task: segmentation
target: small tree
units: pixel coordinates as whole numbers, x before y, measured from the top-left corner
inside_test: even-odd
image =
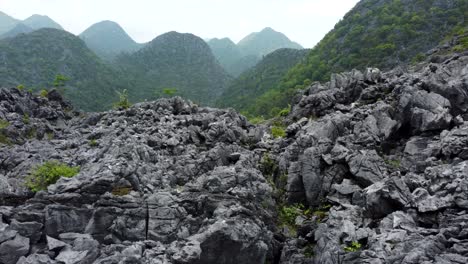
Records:
[[[54,80],[53,83],[53,87],[59,91],[62,95],[65,93],[65,87],[66,83],[69,79],[69,78],[63,75],[59,74],[57,75],[56,75]]]
[[[56,88],[61,88],[65,87],[66,81],[70,80],[69,79],[69,78],[63,75],[59,74],[57,75],[56,75],[54,80],[53,82],[53,86]]]
[[[131,107],[131,103],[129,101],[128,96],[128,92],[125,88],[122,92],[117,92],[119,96],[119,101],[114,104],[114,108],[120,108],[127,109]]]

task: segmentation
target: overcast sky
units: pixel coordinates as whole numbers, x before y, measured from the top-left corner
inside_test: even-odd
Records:
[[[67,30],[75,34],[79,34],[92,24],[104,20],[111,20],[118,23],[138,42],[146,42],[163,33],[174,30],[182,33],[190,32],[203,38],[228,37],[236,42],[251,32],[256,32],[266,27],[271,27],[276,30],[284,33],[292,40],[298,42],[305,47],[312,48],[359,0],[164,0],[19,0],[0,0],[0,10],[18,19],[24,19],[33,14],[47,15],[60,24]]]

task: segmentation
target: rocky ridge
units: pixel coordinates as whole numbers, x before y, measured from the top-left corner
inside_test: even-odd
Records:
[[[58,93],[50,92],[45,98],[15,89],[0,89],[0,119],[8,122],[0,131],[8,141],[0,150],[0,263],[18,263],[295,263],[468,263],[468,257],[468,178],[468,91],[468,53],[443,55],[443,50],[435,50],[431,60],[407,70],[399,68],[389,72],[372,69],[335,74],[327,84],[315,83],[295,97],[290,114],[284,118],[286,137],[274,139],[265,125],[255,126],[234,111],[199,107],[178,97],[137,104],[128,109],[86,114],[74,112]],[[58,160],[80,168],[80,173],[72,178],[62,178],[46,190],[33,194],[22,184],[31,167],[48,160]],[[283,223],[281,215],[292,205],[301,208],[290,224]]]

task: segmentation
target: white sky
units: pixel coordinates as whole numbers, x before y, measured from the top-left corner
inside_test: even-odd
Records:
[[[94,23],[104,20],[111,20],[120,24],[127,32],[133,38],[138,42],[147,42],[159,35],[169,31],[189,32],[204,38],[216,38],[228,37],[236,42],[251,32],[256,32],[266,27],[270,27],[287,35],[291,40],[295,41],[308,48],[312,47],[360,0],[164,0],[19,0],[0,0],[0,10],[18,19],[24,19],[33,14],[47,15],[64,27],[67,31],[78,34]]]

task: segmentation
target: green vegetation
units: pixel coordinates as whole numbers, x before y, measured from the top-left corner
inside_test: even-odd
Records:
[[[48,140],[52,140],[54,137],[54,133],[52,132],[48,132],[46,133],[46,137]]]
[[[177,89],[175,88],[165,88],[162,90],[162,94],[167,97],[171,97],[177,94]]]
[[[248,107],[238,104],[231,104],[234,108],[247,111],[250,116],[274,117],[277,113],[271,109],[280,109],[286,106],[297,91],[306,87],[313,81],[328,81],[332,73],[346,71],[356,68],[362,70],[369,66],[376,67],[386,70],[403,63],[417,62],[422,59],[421,54],[438,45],[452,29],[464,29],[468,23],[468,0],[440,1],[444,6],[434,4],[437,0],[417,0],[403,1],[399,0],[379,1],[360,1],[319,43],[307,56],[304,60],[290,69],[287,73],[280,77],[279,83],[269,86],[255,94],[249,94]],[[258,81],[250,90],[256,87],[264,87],[261,73],[251,78]],[[454,49],[458,51],[466,48],[468,44],[465,39]]]
[[[28,114],[26,113],[24,114],[22,119],[24,124],[29,124],[30,122],[30,118]]]
[[[356,252],[360,250],[361,250],[362,244],[358,242],[354,241],[353,241],[350,246],[347,246],[343,249],[347,252]]]
[[[98,144],[96,140],[95,139],[91,139],[88,143],[88,144],[90,147],[94,147],[98,146]]]
[[[5,133],[4,129],[5,129],[11,124],[6,120],[0,119],[0,144],[9,145],[11,145],[11,141]]]
[[[111,192],[113,195],[117,196],[121,196],[128,195],[132,190],[132,188],[130,187],[114,187]]]
[[[285,128],[282,126],[275,125],[271,127],[271,133],[274,138],[284,138],[286,135]]]
[[[189,99],[198,104],[212,104],[221,91],[225,89],[227,83],[230,79],[228,75],[215,59],[208,45],[201,39],[191,34],[183,34],[175,32],[170,32],[159,36],[134,53],[130,54],[123,54],[116,59],[116,63],[122,76],[128,78],[128,82],[130,100],[137,101],[156,99],[158,97],[167,97],[167,94],[162,93],[165,88],[177,88],[177,94]],[[161,91],[161,96],[157,92]]]
[[[25,86],[21,84],[20,83],[17,87],[18,90],[23,91],[24,91],[25,87]]]
[[[42,98],[47,98],[48,92],[48,90],[44,89],[43,89],[39,92],[39,96],[44,97]]]
[[[287,72],[292,67],[304,59],[309,50],[280,49],[266,56],[253,68],[245,72],[232,82],[216,103],[221,107],[232,107],[240,111],[247,117],[266,116],[271,117],[277,115],[282,109],[275,106],[263,109],[256,106],[256,98],[276,87],[282,78]]]
[[[56,88],[60,88],[65,86],[67,80],[68,82],[69,78],[63,75],[59,74],[57,75],[56,75],[54,80],[53,82],[53,86]]]
[[[117,92],[119,96],[119,101],[114,104],[114,108],[118,108],[127,109],[131,107],[131,103],[129,101],[128,96],[128,92],[125,88],[122,92]]]
[[[91,51],[86,46],[79,38],[65,31],[48,28],[38,30],[28,34],[20,34],[13,38],[1,39],[0,44],[4,61],[0,66],[0,83],[6,86],[16,86],[20,84],[24,87],[35,88],[30,90],[39,91],[39,87],[58,88],[63,91],[65,84],[67,88],[65,95],[75,106],[88,111],[97,111],[111,108],[116,98],[114,89],[123,89],[128,83],[128,77],[107,65],[103,62]],[[66,78],[62,69],[66,69]]]
[[[60,177],[70,178],[76,175],[80,171],[79,167],[71,167],[66,164],[57,161],[51,160],[53,161],[48,161],[41,165],[34,167],[26,178],[26,185],[31,191],[36,192],[43,190],[46,190],[48,186],[57,182]]]
[[[7,120],[0,119],[0,129],[4,129],[8,127],[10,124]]]
[[[384,162],[388,165],[392,167],[392,168],[399,169],[401,168],[401,160],[395,159],[384,159]]]

